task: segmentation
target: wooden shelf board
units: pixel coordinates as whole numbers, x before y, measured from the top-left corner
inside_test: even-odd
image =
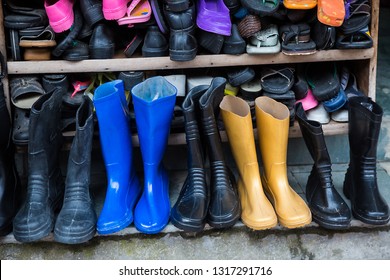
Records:
[[[311,55],[299,55],[295,56],[285,55],[282,53],[266,55],[251,55],[247,54],[237,55],[228,55],[224,54],[214,55],[199,55],[192,61],[181,62],[171,61],[169,57],[151,57],[129,58],[117,58],[106,60],[96,60],[92,59],[74,62],[61,60],[37,61],[10,61],[7,63],[8,69],[8,74],[26,74],[33,73],[37,74],[48,73],[65,73],[88,72],[105,72],[128,71],[161,70],[199,68],[240,66],[249,65],[283,64],[288,63],[300,63],[330,61],[363,60],[373,58],[375,51],[374,47],[369,49],[333,50],[320,51]]]

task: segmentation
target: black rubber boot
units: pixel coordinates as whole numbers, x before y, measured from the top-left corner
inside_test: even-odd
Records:
[[[206,175],[204,167],[204,158],[203,147],[200,134],[199,111],[199,100],[208,88],[208,85],[194,87],[187,95],[182,105],[185,122],[185,126],[187,149],[187,164],[188,174],[177,200],[171,211],[171,221],[176,227],[189,232],[198,232],[203,230],[206,222],[209,199],[209,191],[206,179]]]
[[[356,218],[367,224],[378,225],[388,224],[390,218],[388,205],[381,195],[378,188],[376,173],[376,160],[377,146],[383,114],[382,108],[368,97],[353,97],[349,99],[348,107],[349,109],[349,133],[350,155],[350,161],[348,169],[345,176],[344,185],[344,193],[351,201],[352,214]]]
[[[169,47],[170,59],[174,61],[188,61],[192,60],[196,57],[197,51],[197,41],[195,35],[195,21],[196,17],[195,6],[193,3],[189,8],[183,11],[177,12],[168,9],[165,5],[164,14],[170,28]]]
[[[306,198],[310,209],[312,213],[313,220],[322,227],[329,229],[345,229],[350,226],[351,218],[351,211],[346,203],[334,187],[331,171],[331,162],[325,141],[321,124],[316,121],[308,120],[301,103],[298,103],[296,107],[296,116],[305,142],[310,154],[314,161],[312,169],[307,181],[306,188]]]
[[[207,90],[202,96],[199,101],[203,128],[203,133],[206,139],[208,155],[209,155],[211,179],[210,184],[210,202],[208,212],[208,222],[210,226],[217,228],[226,228],[234,225],[239,218],[241,213],[241,209],[235,184],[235,180],[225,161],[222,145],[216,121],[216,117],[219,113],[219,105],[224,95],[224,90],[226,83],[226,78],[218,77],[212,80],[211,84]]]
[[[54,226],[55,213],[62,204],[64,185],[59,164],[59,154],[62,143],[62,136],[60,128],[61,105],[62,99],[62,92],[60,88],[56,89],[40,97],[32,106],[30,116],[29,133],[30,137],[28,145],[28,181],[26,198],[23,205],[15,217],[13,224],[13,232],[15,239],[21,242],[29,242],[36,241],[50,234]]]
[[[0,156],[0,236],[4,236],[8,234],[12,231],[12,221],[20,206],[21,200],[21,193],[22,195],[20,180],[16,168],[14,158],[14,147],[11,138],[11,125],[10,116],[7,108],[3,91],[3,85],[0,80]]]
[[[92,199],[89,192],[90,184],[91,155],[93,131],[94,131],[93,122],[93,107],[91,98],[84,96],[84,100],[77,111],[76,116],[76,132],[69,154],[67,169],[67,174],[65,184],[65,192],[63,205],[55,223],[54,234],[54,239],[59,242],[69,244],[83,243],[89,240],[95,235],[97,218],[94,208]]]

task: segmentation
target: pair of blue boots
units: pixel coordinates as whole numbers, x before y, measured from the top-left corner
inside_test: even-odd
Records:
[[[169,186],[168,176],[162,164],[162,160],[167,144],[177,91],[175,87],[159,75],[148,79],[132,88],[131,93],[135,113],[136,123],[144,169],[144,182],[142,187],[136,174],[133,159],[132,137],[130,123],[130,114],[122,80],[116,80],[100,85],[95,91],[93,99],[98,120],[101,146],[107,174],[108,183],[105,201],[97,223],[97,230],[99,234],[108,234],[120,231],[134,222],[135,227],[141,232],[151,234],[160,232],[168,224],[170,215]]]

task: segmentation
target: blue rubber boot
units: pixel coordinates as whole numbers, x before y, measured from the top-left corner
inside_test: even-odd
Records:
[[[162,162],[163,157],[167,144],[176,99],[177,89],[164,78],[160,76],[156,76],[148,79],[134,87],[131,92],[133,100],[137,129],[143,161],[144,173],[144,190],[142,195],[136,206],[134,217],[134,223],[137,229],[143,233],[152,234],[160,232],[166,226],[169,221],[170,213],[169,188],[169,181],[167,173],[164,168]]]
[[[119,80],[115,80],[101,85],[95,90],[94,97],[94,103],[99,125],[99,132],[102,151],[107,174],[108,183],[104,205],[97,222],[97,230],[99,234],[108,234],[120,231],[129,225],[133,222],[133,210],[142,190],[133,165],[132,154],[132,141],[130,123],[130,115],[125,97],[123,81]]]

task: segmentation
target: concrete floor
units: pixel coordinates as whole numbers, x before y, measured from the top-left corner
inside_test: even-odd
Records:
[[[160,234],[149,236],[137,232],[132,226],[116,234],[108,236],[97,236],[86,244],[70,246],[53,242],[52,236],[33,244],[21,244],[15,241],[12,235],[0,238],[0,259],[4,260],[21,259],[124,259],[184,259],[253,259],[292,260],[310,259],[323,260],[334,259],[339,260],[354,259],[390,260],[390,225],[378,227],[369,227],[354,219],[351,229],[344,231],[329,231],[319,228],[314,222],[305,228],[289,230],[280,227],[265,231],[254,231],[250,230],[240,223],[228,230],[216,230],[208,228],[202,233],[196,236],[184,234],[170,225]],[[390,130],[390,66],[390,27],[386,22],[390,15],[390,9],[381,9],[379,36],[377,94],[377,101],[384,109],[385,113],[378,152],[382,155],[378,164],[378,182],[381,192],[390,205],[390,166],[389,139],[387,135]],[[333,164],[333,180],[340,193],[346,168],[345,157],[339,154],[344,154],[345,136],[329,140],[329,148]],[[292,164],[289,168],[289,179],[291,186],[303,197],[304,188],[311,164],[299,165]],[[183,171],[171,174],[172,188],[171,199],[174,201],[181,186],[182,178],[186,175]],[[98,196],[103,190],[97,187],[92,190]],[[307,152],[304,157],[308,156]]]

